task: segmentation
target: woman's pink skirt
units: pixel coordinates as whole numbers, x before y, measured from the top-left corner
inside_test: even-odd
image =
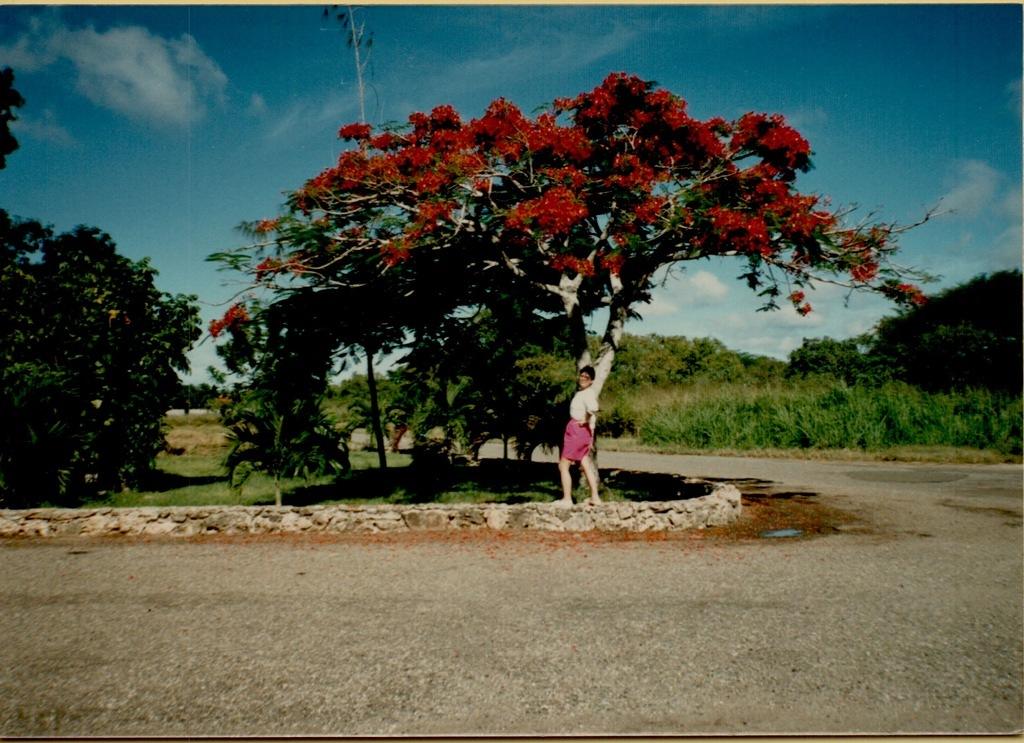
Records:
[[[566,459],[574,461],[579,461],[585,458],[591,446],[593,438],[591,430],[584,424],[580,423],[574,419],[570,419],[565,430],[561,456]]]

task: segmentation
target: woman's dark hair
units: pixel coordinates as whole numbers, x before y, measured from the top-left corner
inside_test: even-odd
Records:
[[[587,374],[592,381],[596,378],[596,374],[594,368],[588,365],[583,367],[579,369],[578,374]]]

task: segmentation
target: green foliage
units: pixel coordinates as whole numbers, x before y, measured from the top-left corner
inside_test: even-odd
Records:
[[[0,70],[0,169],[4,169],[6,165],[6,156],[15,151],[19,145],[10,132],[10,123],[18,119],[13,112],[14,108],[23,106],[25,102],[17,90],[13,88],[14,78],[13,72],[8,66]]]
[[[529,453],[538,445],[556,448],[561,442],[564,428],[568,415],[568,405],[575,391],[576,365],[565,355],[554,351],[522,357],[516,360],[513,382],[510,386],[515,407],[519,412],[511,433],[516,439],[516,453],[525,458],[529,458]]]
[[[162,417],[179,388],[178,372],[188,370],[186,353],[200,333],[195,297],[160,293],[154,286],[155,272],[145,260],[136,262],[119,255],[109,236],[86,226],[60,236],[34,221],[15,221],[0,209],[0,421],[0,505],[18,508],[40,503],[72,504],[91,491],[117,489],[132,483],[149,470],[157,453],[163,448]]]
[[[781,380],[784,376],[787,366],[785,362],[769,357],[743,352],[738,352],[739,357],[744,369],[744,378],[753,383],[766,383]]]
[[[1014,393],[1020,392],[1024,365],[1022,358],[1022,275],[1020,269],[981,275],[932,297],[927,304],[904,311],[879,323],[871,353],[879,362],[892,367],[896,377],[929,390],[961,389],[979,387]]]
[[[368,379],[365,374],[355,374],[350,377],[329,388],[325,403],[342,431],[348,436],[359,427],[370,431],[372,424]],[[408,414],[403,404],[401,388],[398,382],[390,376],[384,375],[377,378],[377,384],[383,425],[407,425]]]
[[[940,293],[921,306],[914,306],[882,320],[873,333],[849,340],[805,339],[801,347],[791,353],[786,377],[799,378],[822,375],[851,384],[878,385],[890,379],[898,379],[930,391],[979,388],[1015,393],[1020,391],[1024,366],[1022,358],[1022,279],[1020,270],[983,274]]]
[[[530,319],[499,317],[484,310],[455,329],[445,328],[452,340],[420,349],[381,383],[384,420],[393,426],[410,426],[421,442],[434,432],[447,442],[447,450],[471,450],[485,437],[515,439],[517,455],[526,457],[538,446],[557,447],[561,441],[569,400],[574,390],[574,364],[556,342],[550,351],[541,351],[544,327],[523,331]],[[601,436],[636,435],[641,415],[649,408],[644,401],[656,392],[696,380],[761,382],[781,379],[785,364],[775,359],[730,351],[716,339],[625,335],[616,372],[602,396]],[[347,432],[369,425],[366,380],[357,374],[332,390],[330,404]]]
[[[796,448],[876,450],[906,445],[968,447],[994,450],[1008,455],[1021,453],[1021,398],[982,390],[947,393],[929,393],[900,382],[889,382],[877,388],[849,387],[839,382],[822,382],[814,384],[760,387],[703,385],[688,389],[683,397],[650,413],[641,424],[641,438],[645,443],[693,449],[735,449]]]
[[[803,378],[817,376],[827,376],[850,385],[859,384],[875,384],[891,377],[891,371],[867,353],[871,339],[869,335],[857,338],[842,340],[836,340],[829,337],[804,339],[802,345],[791,353],[785,376]]]
[[[733,382],[760,383],[781,380],[785,366],[783,362],[766,357],[734,352],[712,337],[690,339],[680,336],[638,335],[625,334],[616,361],[616,373],[610,379],[602,396],[599,424],[601,435],[615,437],[637,435],[643,417],[652,406],[651,400],[661,400],[660,390],[667,390],[698,381],[724,383]]]
[[[340,431],[322,408],[336,343],[335,338],[328,331],[325,307],[313,295],[295,294],[265,307],[253,303],[244,321],[229,323],[230,342],[217,348],[231,371],[244,375],[244,383],[234,390],[232,401],[220,410],[232,444],[225,461],[233,484],[240,485],[254,472],[262,472],[274,478],[276,504],[281,505],[281,477],[308,477],[348,471],[347,446]]]
[[[538,422],[558,418],[564,427],[564,407],[573,388],[574,367],[567,355],[558,352],[565,348],[564,329],[558,319],[535,314],[524,299],[513,292],[504,292],[504,301],[494,303],[493,309],[479,309],[473,315],[448,317],[429,334],[420,333],[398,372],[404,408],[409,412],[409,425],[422,443],[433,432],[441,432],[443,454],[461,449],[473,456],[488,438],[532,440],[531,448],[551,437],[538,431]],[[501,288],[491,287],[497,295]]]
[[[616,375],[609,380],[606,390],[614,393],[646,386],[661,387],[681,384],[698,378],[722,382],[748,379],[751,369],[757,369],[758,376],[776,374],[770,361],[750,355],[744,356],[728,349],[722,342],[712,338],[700,338],[690,339],[680,336],[642,335],[624,334],[616,359]]]
[[[302,477],[306,479],[327,474],[341,474],[349,470],[347,449],[332,421],[322,410],[319,399],[295,398],[286,408],[272,392],[257,389],[247,393],[240,402],[225,411],[224,420],[231,444],[225,463],[232,486],[239,487],[255,472],[262,472],[274,478],[276,505],[281,506],[281,477]]]

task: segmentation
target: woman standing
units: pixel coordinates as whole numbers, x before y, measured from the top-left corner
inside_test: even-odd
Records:
[[[598,494],[598,474],[589,453],[593,443],[598,407],[597,398],[592,387],[596,371],[590,366],[586,366],[579,370],[578,383],[579,387],[570,404],[570,419],[565,430],[559,467],[563,496],[557,503],[566,507],[573,505],[570,468],[573,463],[579,463],[591,490],[589,504],[600,504],[601,500]]]

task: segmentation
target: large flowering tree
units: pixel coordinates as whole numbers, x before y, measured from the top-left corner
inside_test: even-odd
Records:
[[[253,224],[254,244],[218,258],[248,271],[253,283],[281,292],[377,287],[391,300],[393,325],[424,331],[430,314],[486,302],[486,287],[499,275],[528,293],[538,310],[562,312],[570,326],[576,363],[596,366],[598,391],[608,375],[628,317],[650,297],[656,271],[671,264],[713,256],[732,256],[745,264],[744,278],[770,309],[788,301],[802,314],[812,311],[804,292],[817,280],[878,292],[900,303],[923,303],[923,295],[890,260],[902,228],[891,224],[850,224],[848,211],[831,209],[820,197],[795,190],[796,175],[810,167],[810,144],[779,115],[748,113],[735,121],[694,119],[682,98],[636,77],[616,72],[590,92],[558,100],[540,114],[529,117],[505,99],[494,100],[481,117],[465,122],[450,105],[411,115],[404,127],[376,131],[362,122],[342,127],[338,136],[354,143],[337,161],[290,196],[287,216]],[[610,310],[599,351],[593,359],[586,340],[585,318],[601,306]]]

